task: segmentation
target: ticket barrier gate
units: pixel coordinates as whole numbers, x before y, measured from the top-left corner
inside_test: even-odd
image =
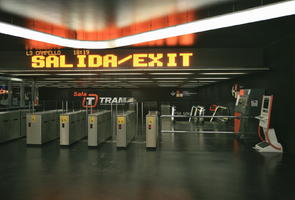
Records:
[[[29,114],[30,110],[26,109],[23,110],[20,110],[20,133],[21,137],[25,137],[27,135],[26,132],[26,116],[28,112]]]
[[[168,118],[170,117],[164,117],[166,118],[161,118],[161,129],[164,130],[171,130],[173,126],[173,122],[172,117]],[[172,109],[170,105],[161,105],[161,115],[172,115]]]
[[[6,112],[0,112],[0,142],[4,142],[22,137],[20,133],[21,133],[20,126],[21,125],[20,120],[20,111],[8,111]]]
[[[87,113],[84,109],[80,111],[71,112],[67,113],[64,113],[60,115],[60,145],[64,146],[68,146],[86,137],[86,117]]]
[[[38,145],[40,145],[58,138],[59,136],[59,116],[62,111],[63,110],[51,110],[47,111],[33,113],[29,113],[26,115],[27,127],[27,144]]]
[[[211,111],[213,111],[212,118],[211,116],[210,122],[212,123],[214,119],[215,116],[219,116],[217,115],[218,111],[223,111],[221,110],[226,111],[228,111],[228,108],[223,106],[217,105],[211,105],[210,108]],[[227,122],[228,120],[229,119],[225,117],[223,118],[216,118],[218,119],[222,122]]]
[[[0,144],[1,142],[5,142],[16,139],[27,136],[26,135],[26,113],[30,112],[28,110],[13,110],[15,111],[10,111],[0,112]]]
[[[119,149],[119,147],[125,147],[125,149],[135,136],[136,128],[136,113],[133,111],[127,111],[127,112],[120,114],[117,115],[117,128],[116,145]]]
[[[199,116],[199,118],[194,118],[194,121],[197,122],[204,122],[204,118],[201,117],[205,115],[205,108],[202,106],[192,106],[189,119],[189,123],[190,121],[191,123],[192,117]]]
[[[157,148],[158,144],[159,128],[159,119],[158,112],[156,111],[150,111],[146,116],[146,148]]]
[[[112,131],[111,111],[98,111],[100,112],[93,113],[88,115],[88,146],[91,147],[95,147],[104,142],[113,135],[111,129]]]

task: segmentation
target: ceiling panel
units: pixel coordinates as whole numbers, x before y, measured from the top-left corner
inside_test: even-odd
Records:
[[[88,0],[84,1],[74,0],[69,1],[57,0],[0,0],[0,20],[10,23],[61,36],[64,37],[83,40],[97,40],[114,38],[174,25],[241,10],[271,3],[282,1],[283,0],[265,0],[261,1],[245,0],[164,0],[161,1],[155,0],[146,1],[144,0]],[[256,23],[252,25],[241,26],[185,36],[158,41],[154,41],[134,46],[158,47],[156,46],[180,46],[213,47],[252,47],[263,46],[270,42],[274,39],[289,34],[292,28],[288,25],[293,21],[287,20],[271,20],[275,22]],[[0,35],[0,41],[8,45],[2,45],[0,49],[15,49],[34,48],[43,49],[57,47],[49,44],[26,40]]]

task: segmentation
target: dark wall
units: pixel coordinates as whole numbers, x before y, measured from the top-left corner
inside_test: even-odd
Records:
[[[266,90],[266,94],[274,94],[274,101],[272,113],[271,125],[276,131],[279,140],[283,145],[286,151],[295,154],[295,136],[293,124],[294,122],[294,94],[295,78],[294,74],[295,60],[295,36],[290,36],[274,43],[264,49],[264,58],[265,66],[270,68],[271,71],[262,73],[254,74],[236,80],[226,81],[222,83],[202,88],[199,92],[199,96],[202,103],[207,103],[207,104],[216,102],[227,105],[229,104],[233,104],[235,100],[231,94],[231,88],[234,83],[238,83],[245,88],[262,88]]]
[[[46,105],[47,110],[50,103],[50,108],[53,108],[58,103],[60,107],[62,101],[69,101],[70,105],[73,101],[77,106],[77,104],[81,105],[81,101],[82,97],[74,97],[73,94],[75,91],[80,92],[94,93],[102,97],[131,97],[135,98],[139,102],[149,102],[153,101],[158,103],[159,106],[162,103],[169,103],[177,106],[177,110],[183,112],[189,112],[192,105],[199,105],[199,100],[196,94],[196,90],[192,89],[184,89],[179,91],[187,91],[191,93],[195,93],[189,96],[185,96],[181,99],[171,95],[172,90],[174,92],[178,89],[172,88],[151,88],[129,89],[92,89],[88,88],[84,89],[72,89],[50,88],[39,88],[40,99],[40,103]]]
[[[231,88],[234,83],[238,83],[245,88],[262,88],[266,90],[266,94],[273,94],[274,98],[271,125],[276,131],[279,140],[283,145],[286,151],[295,154],[295,139],[294,126],[293,128],[295,110],[293,106],[294,100],[294,85],[295,75],[294,70],[295,64],[295,37],[291,36],[280,40],[264,48],[264,66],[270,68],[270,71],[262,73],[252,74],[235,80],[225,81],[221,83],[202,88],[197,91],[191,90],[192,92],[196,92],[199,94],[188,97],[180,98],[173,97],[169,94],[176,88],[152,88],[130,89],[69,89],[47,88],[40,88],[40,101],[57,101],[61,102],[66,100],[71,101],[78,101],[72,95],[74,91],[80,91],[93,92],[101,95],[102,96],[115,96],[134,97],[140,102],[155,101],[159,103],[164,102],[170,102],[176,105],[178,111],[189,111],[192,105],[206,105],[207,109],[210,104],[218,104],[230,107],[234,106],[235,100],[231,94]]]

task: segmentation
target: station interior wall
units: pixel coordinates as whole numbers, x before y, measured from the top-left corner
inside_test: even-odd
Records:
[[[235,80],[226,81],[221,83],[202,88],[197,92],[201,102],[213,103],[218,101],[221,104],[227,104],[232,103],[233,97],[229,91],[230,91],[233,84],[237,83],[244,88],[261,88],[265,89],[267,95],[274,95],[274,99],[271,120],[271,127],[275,128],[276,133],[279,141],[283,144],[285,151],[290,153],[295,154],[295,148],[294,119],[294,100],[295,74],[294,70],[295,66],[295,36],[291,36],[282,39],[271,44],[264,49],[264,62],[266,67],[270,68],[270,71],[266,72],[248,75]]]
[[[294,35],[280,39],[264,48],[264,67],[270,68],[270,71],[251,74],[232,80],[225,81],[197,89],[158,88],[115,89],[102,89],[78,88],[74,89],[58,88],[40,88],[40,103],[45,102],[46,106],[54,108],[56,101],[60,102],[65,100],[76,102],[82,101],[72,95],[76,91],[80,92],[95,93],[101,96],[120,97],[133,97],[139,102],[156,102],[156,106],[149,109],[159,109],[159,105],[165,103],[176,104],[177,110],[189,112],[192,105],[204,105],[207,109],[212,104],[216,104],[226,106],[230,108],[230,114],[233,114],[234,109],[235,99],[230,92],[233,84],[237,83],[245,89],[257,88],[261,88],[265,89],[267,95],[274,95],[274,100],[271,123],[271,127],[275,128],[279,141],[283,144],[285,151],[290,153],[295,154],[295,137],[293,123],[295,110],[293,105],[294,101],[295,73],[294,74],[295,60],[295,38]],[[198,94],[179,98],[173,97],[170,93],[177,90],[185,90]]]

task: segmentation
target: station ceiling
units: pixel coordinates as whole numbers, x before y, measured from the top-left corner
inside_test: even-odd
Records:
[[[247,0],[151,0],[87,0],[83,1],[75,0],[70,1],[56,0],[0,0],[0,21],[67,38],[83,40],[105,40],[125,36],[198,20],[268,4],[278,2],[281,0],[263,0],[259,1]],[[219,71],[174,71],[126,72],[120,71],[104,73],[50,73],[12,72],[3,73],[3,76],[7,76],[19,78],[29,81],[36,80],[41,87],[107,87],[111,88],[164,87],[198,87],[254,73],[262,70],[233,70]],[[151,42],[130,46],[130,48],[147,48],[151,47],[164,48],[181,48],[185,47],[202,48],[263,48],[275,41],[294,33],[293,25],[295,21],[295,17],[291,16],[266,21],[226,28]],[[0,51],[23,51],[27,49],[40,49],[63,48],[58,46],[14,37],[0,34]]]

